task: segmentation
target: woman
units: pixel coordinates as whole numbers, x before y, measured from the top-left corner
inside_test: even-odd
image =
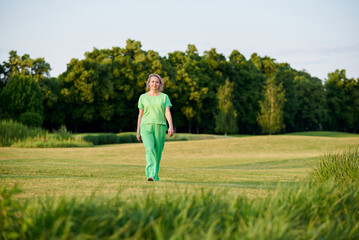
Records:
[[[141,95],[138,102],[139,113],[137,127],[137,137],[138,141],[142,141],[144,145],[146,153],[146,175],[148,181],[158,181],[159,177],[158,175],[162,152],[164,147],[166,130],[167,128],[166,118],[169,124],[168,131],[169,136],[172,137],[174,133],[171,113],[170,108],[172,105],[168,96],[162,92],[164,85],[164,83],[160,76],[156,74],[150,74],[146,84],[148,92]]]

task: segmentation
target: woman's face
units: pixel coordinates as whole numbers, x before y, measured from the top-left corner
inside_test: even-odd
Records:
[[[160,83],[159,79],[158,78],[153,76],[153,77],[150,78],[150,82],[149,84],[152,91],[152,89],[154,90],[158,90]]]

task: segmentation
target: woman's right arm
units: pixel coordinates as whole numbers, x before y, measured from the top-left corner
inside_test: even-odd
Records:
[[[137,132],[136,134],[137,140],[141,142],[140,127],[141,121],[143,114],[144,110],[143,110],[139,108],[138,120],[137,125]]]

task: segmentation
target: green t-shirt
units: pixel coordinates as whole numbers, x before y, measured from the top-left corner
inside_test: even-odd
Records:
[[[172,105],[169,98],[167,94],[161,92],[158,96],[150,96],[146,93],[142,94],[139,99],[138,104],[138,108],[139,108],[145,111],[144,112],[141,120],[141,124],[146,124],[150,123],[155,124],[159,124],[167,126],[165,115],[165,108],[168,107],[172,107]]]

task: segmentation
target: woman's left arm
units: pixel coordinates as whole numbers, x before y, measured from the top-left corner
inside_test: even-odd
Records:
[[[169,124],[168,133],[171,138],[174,134],[174,132],[172,118],[170,110],[170,107],[167,106],[165,109],[165,115],[167,120]]]

